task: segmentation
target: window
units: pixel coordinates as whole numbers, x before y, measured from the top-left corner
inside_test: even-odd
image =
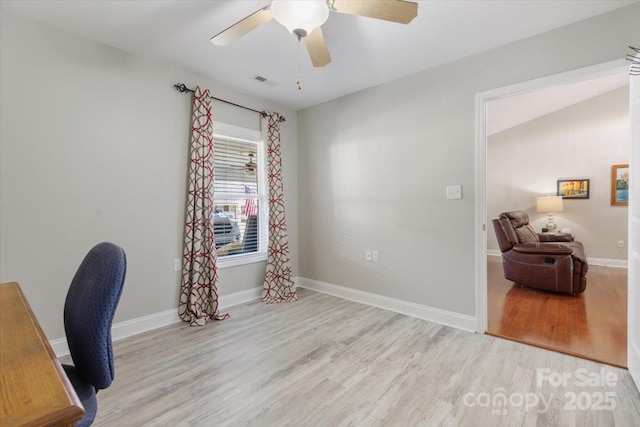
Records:
[[[267,213],[268,207],[266,196],[265,153],[264,146],[259,132],[218,123],[214,123],[214,201],[215,205],[214,222],[215,243],[220,267],[236,265],[265,260],[267,241]]]

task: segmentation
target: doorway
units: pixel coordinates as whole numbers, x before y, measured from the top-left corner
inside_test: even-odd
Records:
[[[495,276],[497,271],[501,274],[501,265],[487,264],[487,239],[494,237],[490,221],[498,213],[487,211],[487,142],[489,131],[486,121],[489,102],[517,95],[568,84],[573,84],[587,80],[606,77],[619,73],[626,74],[628,80],[628,64],[623,61],[613,61],[613,62],[544,78],[482,93],[476,96],[476,184],[476,218],[477,222],[476,255],[476,296],[477,332],[488,332],[489,321],[488,312],[488,294],[493,291],[487,288],[489,275]],[[509,301],[515,305],[521,317],[531,320],[532,316],[540,315],[540,311],[527,313],[527,309],[534,310],[531,299],[525,304],[517,298],[522,297],[517,288],[512,291],[508,282],[502,284],[504,290],[501,303]],[[550,189],[531,188],[531,194],[524,194],[531,202],[518,205],[523,210],[532,208],[535,216],[534,196]],[[589,297],[597,297],[597,287],[595,283],[598,279],[598,270],[605,267],[590,266],[586,291],[589,292],[590,280],[594,278],[594,289]],[[534,299],[540,299],[537,311],[542,305],[547,310],[559,302],[552,301],[555,295],[543,295],[533,294]],[[565,352],[571,354],[580,355],[580,351],[573,351],[539,342],[528,342],[528,343]],[[524,326],[521,321],[520,325],[508,325],[507,329],[529,332],[534,329],[532,325]],[[626,299],[626,291],[629,285],[625,274],[623,278],[612,279],[620,281]],[[544,153],[532,153],[532,158],[544,158]],[[579,224],[573,223],[570,228],[579,228]],[[620,366],[618,358],[618,363],[609,361],[609,363]],[[559,325],[560,333],[565,325]],[[626,318],[622,319],[626,328]],[[598,185],[604,185],[601,179]],[[610,276],[603,280],[612,280]],[[574,307],[576,312],[581,307]],[[631,240],[625,235],[626,241]],[[601,320],[591,319],[596,322]],[[624,339],[626,345],[626,333]],[[600,357],[590,357],[596,359]]]

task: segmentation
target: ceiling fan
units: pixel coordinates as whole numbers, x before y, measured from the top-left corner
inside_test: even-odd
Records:
[[[274,19],[284,26],[300,40],[303,38],[314,67],[323,67],[332,61],[320,26],[327,20],[331,11],[407,24],[417,16],[418,3],[414,2],[401,0],[272,0],[269,5],[255,12],[212,37],[211,42],[219,46],[225,46],[260,26]]]
[[[257,168],[257,165],[253,158],[255,154],[251,152],[248,153],[249,158],[249,162],[245,164],[245,172],[248,174],[254,174]]]

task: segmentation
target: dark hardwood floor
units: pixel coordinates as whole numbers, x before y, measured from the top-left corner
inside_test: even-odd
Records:
[[[623,268],[589,266],[587,277],[587,287],[584,293],[574,296],[523,288],[504,278],[500,257],[488,256],[488,334],[620,367],[627,367],[627,270]]]

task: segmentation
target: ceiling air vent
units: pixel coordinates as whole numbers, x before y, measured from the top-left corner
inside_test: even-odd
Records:
[[[252,79],[262,84],[273,87],[278,85],[279,83],[260,75],[256,75],[252,77]]]

